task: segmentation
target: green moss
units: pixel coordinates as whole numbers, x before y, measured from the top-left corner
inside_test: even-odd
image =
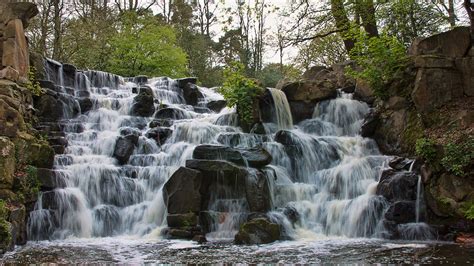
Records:
[[[7,213],[6,203],[2,200],[0,200],[0,249],[4,249],[9,246],[12,240],[12,237],[10,228],[10,224],[7,220],[7,216],[8,212]]]
[[[437,152],[434,141],[430,139],[426,138],[420,138],[416,140],[415,152],[416,150],[416,155],[419,156],[429,163],[433,163],[435,160],[437,156]]]
[[[415,154],[416,150],[415,149],[416,144],[418,139],[423,138],[424,135],[422,122],[420,116],[413,110],[409,110],[407,116],[407,124],[401,136],[402,140],[401,144],[403,150],[409,154]]]
[[[29,68],[28,75],[28,80],[25,85],[25,86],[33,95],[37,96],[41,96],[44,92],[39,83],[36,79],[36,72],[37,72],[34,66],[32,66]]]
[[[444,156],[441,161],[442,165],[450,172],[458,176],[466,176],[467,174],[465,170],[472,162],[474,159],[474,137],[470,136],[470,137],[464,140],[458,144],[451,142],[444,146]]]

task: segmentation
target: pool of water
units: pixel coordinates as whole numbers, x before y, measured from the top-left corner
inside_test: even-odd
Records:
[[[464,246],[452,243],[442,242],[422,242],[390,241],[374,239],[368,239],[326,238],[317,240],[285,241],[264,245],[239,246],[228,243],[211,243],[199,244],[189,241],[115,238],[99,238],[97,239],[71,239],[59,241],[49,241],[29,242],[26,246],[17,247],[14,251],[6,253],[0,260],[0,264],[56,263],[60,264],[81,263],[124,263],[129,264],[162,263],[199,264],[208,263],[283,263],[288,264],[329,263],[333,264],[348,263],[419,264],[453,264],[474,265],[474,246]]]

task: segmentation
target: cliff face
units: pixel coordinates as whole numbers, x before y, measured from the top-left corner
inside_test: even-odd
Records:
[[[52,168],[54,152],[49,145],[34,128],[37,122],[33,106],[33,95],[31,89],[32,83],[28,80],[29,66],[29,59],[28,46],[24,31],[29,19],[38,12],[35,5],[31,3],[1,3],[0,4],[0,56],[1,60],[0,69],[0,254],[18,244],[26,244],[26,225],[28,213],[33,207],[41,185],[38,179],[38,168]]]

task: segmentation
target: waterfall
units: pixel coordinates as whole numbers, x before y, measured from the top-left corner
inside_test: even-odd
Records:
[[[293,126],[293,122],[289,103],[288,102],[285,94],[280,90],[272,88],[268,88],[271,94],[274,103],[275,109],[276,123],[278,127],[278,129],[291,129]]]
[[[235,110],[226,108],[219,113],[211,112],[205,105],[211,101],[223,98],[212,89],[198,87],[203,97],[195,106],[187,105],[182,90],[171,78],[151,78],[143,85],[152,90],[156,112],[149,117],[132,116],[131,112],[139,85],[116,75],[97,71],[77,72],[73,98],[84,94],[94,103],[90,110],[75,116],[64,117],[64,131],[68,144],[64,153],[55,155],[54,170],[57,176],[65,181],[66,187],[43,193],[29,217],[28,231],[30,239],[60,239],[75,237],[143,236],[155,232],[166,225],[167,210],[162,195],[163,186],[175,171],[190,159],[196,146],[202,144],[214,144],[241,148],[264,147],[274,159],[263,170],[270,187],[272,209],[267,215],[272,221],[280,223],[284,230],[284,236],[289,239],[313,238],[323,235],[353,237],[375,237],[387,203],[384,198],[375,194],[375,188],[387,157],[380,154],[375,142],[358,134],[364,117],[369,111],[367,104],[352,99],[352,95],[340,92],[338,98],[321,102],[315,107],[312,118],[293,126],[290,108],[284,92],[270,88],[274,104],[277,131],[271,130],[266,134],[245,133],[238,127]],[[212,191],[207,207],[209,222],[208,239],[231,240],[242,224],[251,216],[243,189],[224,180],[229,177],[219,176],[219,181]],[[135,140],[130,157],[121,162],[114,155],[119,139],[130,138]],[[162,141],[153,139],[153,123],[171,135]],[[290,221],[286,213],[290,210],[298,215],[298,221]],[[169,112],[168,117],[159,117],[164,109]],[[252,174],[252,167],[245,170]]]

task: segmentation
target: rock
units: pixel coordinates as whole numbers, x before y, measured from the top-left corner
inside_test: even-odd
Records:
[[[73,65],[65,63],[62,65],[63,73],[63,78],[64,86],[75,88],[77,68]]]
[[[57,98],[47,94],[43,94],[35,103],[35,106],[38,111],[37,115],[41,121],[45,121],[52,122],[59,121],[64,115],[64,103]]]
[[[48,142],[52,145],[56,145],[67,146],[68,144],[68,142],[66,138],[64,137],[58,136],[60,137],[48,137]]]
[[[313,66],[304,72],[302,78],[303,76],[303,79],[313,80],[317,80],[318,78],[318,74],[322,71],[328,69],[324,66]]]
[[[15,206],[11,206],[9,209],[8,221],[10,222],[11,226],[11,237],[12,242],[16,245],[22,245],[26,244],[27,240],[26,219],[26,210],[24,205],[17,205]]]
[[[295,124],[300,122],[306,119],[311,119],[313,115],[314,111],[315,103],[302,101],[289,101],[290,108],[293,120]]]
[[[463,57],[468,51],[470,47],[471,41],[469,27],[457,27],[451,30],[424,38],[416,39],[412,44],[408,52],[412,55],[439,55],[449,57]]]
[[[294,224],[298,222],[300,218],[300,215],[298,211],[294,207],[288,206],[289,207],[285,207],[283,213],[288,219],[292,224]]]
[[[420,55],[415,57],[414,62],[415,67],[420,68],[454,68],[454,61],[453,59],[439,56],[431,55]]]
[[[134,97],[134,102],[130,111],[131,115],[138,116],[147,117],[152,116],[155,111],[154,102],[154,98],[152,89],[149,87],[140,87],[140,91],[138,95]]]
[[[360,135],[363,137],[372,137],[374,134],[380,122],[379,115],[374,109],[371,109],[364,119],[363,123],[360,130]]]
[[[198,243],[199,244],[206,243],[207,241],[207,240],[204,235],[195,235],[192,239],[192,241],[194,241]]]
[[[180,167],[170,178],[165,184],[163,190],[163,198],[169,214],[184,214],[192,212],[199,212],[201,208],[201,193],[200,195],[201,181],[202,177],[200,172],[186,167]]]
[[[406,109],[408,105],[408,104],[407,100],[403,97],[397,96],[393,96],[389,98],[385,105],[385,108],[388,110],[397,110]]]
[[[396,157],[391,160],[388,163],[390,167],[394,169],[399,171],[404,170],[408,171],[411,165],[414,161],[410,159],[402,157]]]
[[[151,128],[160,127],[171,127],[173,124],[172,120],[168,119],[154,119],[149,123],[149,127]]]
[[[42,191],[46,191],[53,190],[57,188],[62,188],[66,187],[66,183],[64,179],[60,176],[62,175],[57,175],[55,171],[50,169],[42,168],[38,168],[37,171],[37,177],[41,184],[41,189]]]
[[[246,176],[245,185],[245,192],[248,205],[251,212],[258,212],[265,213],[271,210],[271,193],[269,185],[268,180],[265,175],[262,171],[251,170],[250,173]]]
[[[143,85],[147,83],[148,81],[148,77],[144,75],[139,75],[141,76],[137,76],[133,78],[133,82],[139,85]]]
[[[226,107],[227,103],[227,101],[223,100],[215,100],[207,103],[207,108],[208,108],[213,111],[217,113],[219,113],[222,109]]]
[[[179,120],[192,118],[192,117],[189,113],[184,110],[176,108],[163,108],[165,109],[161,109],[155,114],[155,118],[160,119],[164,119]]]
[[[392,202],[396,201],[405,200],[416,200],[417,194],[417,186],[418,178],[415,173],[411,172],[404,171],[398,172],[392,169],[387,170],[383,171],[378,185],[376,194],[384,196],[388,200]]]
[[[1,136],[0,139],[0,189],[4,188],[8,189],[12,188],[15,169],[15,145],[7,137]]]
[[[414,201],[399,201],[392,203],[387,211],[386,210],[385,217],[386,219],[400,224],[407,223],[415,222],[416,220],[416,202]]]
[[[474,246],[474,234],[465,233],[461,233],[460,235],[456,237],[455,242],[458,243],[470,246]]]
[[[163,145],[170,136],[171,136],[173,132],[174,131],[168,128],[158,127],[155,128],[151,129],[144,135],[148,138],[154,139],[156,141],[158,145]]]
[[[26,29],[29,19],[35,16],[39,13],[36,4],[29,2],[15,2],[9,1],[11,2],[5,2],[1,4],[0,13],[0,17],[2,18],[3,22],[7,22],[14,19],[20,19]]]
[[[258,218],[245,223],[241,226],[239,231],[235,237],[234,242],[237,244],[245,244],[249,245],[260,244],[264,244],[271,243],[280,239],[280,226],[277,224],[271,222],[267,219],[263,218]]]
[[[270,154],[265,150],[261,148],[243,149],[238,149],[229,147],[213,145],[200,145],[195,148],[193,154],[193,159],[214,160],[224,160],[232,162],[241,165],[246,166],[247,164],[252,167],[260,168],[271,163],[272,158]]]
[[[196,85],[191,83],[186,83],[188,84],[183,87],[181,87],[183,91],[183,96],[185,100],[188,105],[193,105],[193,106],[197,105],[199,101],[203,99],[204,97]]]
[[[299,144],[299,137],[294,133],[290,131],[286,130],[279,130],[275,135],[274,140],[286,146],[295,145]]]
[[[79,105],[80,105],[81,113],[84,114],[93,109],[95,101],[93,99],[87,98],[81,98],[83,99],[78,99]]]
[[[7,66],[7,67],[1,70],[0,71],[0,79],[7,79],[13,81],[18,81],[20,76],[19,72],[15,69],[10,66]]]
[[[23,117],[17,109],[10,104],[4,99],[0,98],[0,135],[7,136],[12,138],[16,137],[18,130],[24,130],[25,128]]]
[[[116,142],[113,155],[118,161],[121,165],[126,164],[128,161],[133,152],[135,146],[134,146],[133,142],[130,138],[122,137],[118,137],[117,141]]]
[[[284,85],[281,89],[285,94],[289,102],[290,101],[295,101],[316,102],[329,99],[336,98],[337,94],[337,86],[332,82],[328,80],[321,81],[301,81],[288,83]]]
[[[265,142],[271,140],[265,135],[258,135],[230,132],[232,133],[222,133],[218,135],[217,141],[225,146],[236,147],[242,144],[242,143],[246,143],[250,142],[253,146],[257,146]],[[254,132],[252,133],[256,134],[258,133]]]
[[[355,91],[355,89],[356,87],[352,85],[353,86],[343,87],[341,90],[345,93],[354,93]]]
[[[176,80],[178,87],[182,88],[186,86],[188,83],[195,84],[197,83],[197,78],[195,77],[188,77],[184,78],[176,79]]]
[[[462,73],[463,83],[464,95],[469,96],[474,96],[474,55],[470,57],[460,58],[456,59],[456,66],[458,70]]]
[[[412,99],[418,111],[426,115],[431,112],[437,110],[437,108],[455,99],[463,97],[463,85],[461,73],[457,71],[448,69],[423,69],[418,70],[415,83],[415,87],[412,93]]]
[[[167,223],[169,227],[174,228],[197,226],[199,221],[198,216],[193,213],[187,213],[183,214],[169,214],[167,217]]]
[[[375,99],[372,89],[369,84],[365,81],[359,78],[356,82],[354,94],[354,99],[368,103],[370,105],[374,103]]]
[[[6,67],[9,66],[18,71],[19,75],[19,79],[23,79],[24,82],[28,79],[29,63],[29,58],[28,45],[25,36],[22,19],[17,18],[10,20],[6,20],[7,23],[4,34],[5,41],[3,41],[3,50],[2,65]]]
[[[141,131],[135,128],[131,127],[124,127],[120,129],[119,133],[123,136],[133,135],[134,136],[133,143],[138,143],[138,139],[141,135]],[[131,136],[130,138],[132,138]]]
[[[172,229],[169,229],[168,233],[171,239],[192,239],[194,236],[192,232],[188,230],[171,228]]]
[[[343,62],[337,63],[331,66],[332,71],[333,70],[337,85],[338,88],[343,88],[343,91],[347,93],[353,93],[355,88],[356,83],[354,79],[346,74],[346,68],[350,68],[355,69],[356,66],[355,61],[348,60]],[[346,89],[350,91],[345,91],[344,88],[348,88]]]

